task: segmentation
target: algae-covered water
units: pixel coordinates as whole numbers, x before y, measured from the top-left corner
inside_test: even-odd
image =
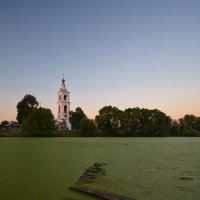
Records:
[[[107,164],[105,167],[106,175],[91,183],[89,186],[102,190],[129,196],[141,200],[195,200],[200,199],[200,138],[82,138],[66,137],[64,138],[0,138],[0,200],[78,200],[94,199],[83,194],[77,193],[68,189],[68,187],[74,185],[85,170],[95,162],[103,162]],[[185,176],[187,180],[179,179]]]

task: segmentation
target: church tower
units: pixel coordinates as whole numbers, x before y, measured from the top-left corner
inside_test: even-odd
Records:
[[[68,92],[65,85],[65,80],[63,76],[61,87],[57,93],[58,100],[57,105],[57,120],[59,123],[66,122],[66,127],[67,125],[68,130],[71,130],[71,124],[69,123],[69,119],[70,103],[70,92]]]

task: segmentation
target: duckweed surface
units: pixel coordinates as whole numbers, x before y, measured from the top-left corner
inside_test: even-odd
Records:
[[[97,162],[107,163],[104,167],[105,171],[105,175],[88,184],[89,186],[97,189],[128,196],[141,200],[197,200],[200,196],[200,138],[84,138],[66,137],[64,138],[0,138],[0,200],[79,200],[94,199],[91,197],[69,190],[68,187],[76,184],[79,178],[87,168]]]

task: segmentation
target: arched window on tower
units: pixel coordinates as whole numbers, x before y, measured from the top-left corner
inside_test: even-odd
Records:
[[[64,106],[64,113],[67,113],[67,106]]]
[[[65,95],[64,95],[64,99],[65,101],[67,96]]]
[[[60,113],[60,105],[59,107],[59,115]]]
[[[59,95],[59,100],[61,100],[61,95]]]

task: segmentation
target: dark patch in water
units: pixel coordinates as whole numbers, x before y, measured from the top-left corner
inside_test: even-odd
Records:
[[[90,182],[96,179],[101,176],[105,175],[105,169],[103,168],[102,167],[106,165],[105,163],[97,162],[96,162],[92,165],[94,166],[92,166],[85,170],[85,171],[81,177],[80,176],[79,181],[84,182]]]
[[[176,188],[180,189],[182,191],[192,192],[193,190],[190,188],[185,187],[181,186],[176,186]]]
[[[181,177],[178,179],[183,180],[193,180],[195,178],[191,177]]]

